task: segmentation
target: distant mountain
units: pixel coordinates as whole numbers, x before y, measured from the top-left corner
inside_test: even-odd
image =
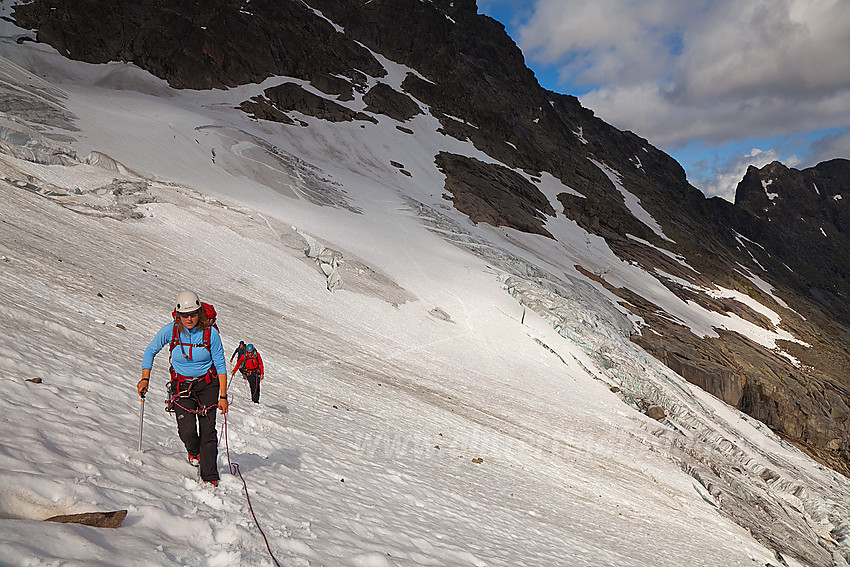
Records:
[[[158,0],[34,0],[15,7],[11,20],[70,58],[95,63],[130,61],[180,89],[221,89],[281,76],[260,95],[242,101],[238,108],[259,120],[306,126],[299,116],[314,116],[330,122],[374,122],[379,115],[394,118],[400,131],[417,136],[405,123],[425,109],[440,120],[443,135],[471,141],[483,159],[441,151],[429,157],[446,176],[443,199],[472,220],[556,239],[546,222],[561,213],[592,234],[601,237],[622,261],[638,265],[681,300],[773,330],[775,324],[744,302],[707,293],[718,286],[739,292],[781,314],[782,328],[797,340],[781,342],[784,354],[753,342],[733,330],[717,329],[717,337],[702,337],[635,287],[606,280],[606,274],[580,265],[576,269],[620,299],[620,304],[643,323],[632,339],[685,378],[762,421],[823,463],[850,475],[850,383],[846,371],[850,338],[850,250],[848,246],[850,162],[837,159],[800,172],[775,162],[759,170],[752,167],[740,183],[734,205],[717,198],[707,199],[688,183],[682,166],[634,133],[620,131],[597,118],[574,98],[542,89],[500,23],[478,13],[474,0],[404,0],[365,2],[357,0],[162,2]],[[381,80],[388,73],[379,56],[417,70],[406,75],[399,91]],[[548,173],[572,190],[556,195],[562,210],[555,211],[541,188]]]
[[[801,171],[786,167],[777,161],[758,169],[751,165],[736,191],[736,206],[749,213],[746,225],[739,228],[747,231],[753,239],[764,244],[773,257],[780,259],[785,266],[774,266],[780,275],[802,293],[812,297],[844,324],[850,320],[848,310],[847,278],[850,271],[850,169],[850,160],[835,159]]]

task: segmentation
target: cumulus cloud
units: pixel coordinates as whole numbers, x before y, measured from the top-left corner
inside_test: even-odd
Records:
[[[850,127],[850,10],[844,0],[563,0],[533,0],[531,10],[518,25],[518,42],[530,61],[557,67],[564,85],[602,118],[620,128],[632,130],[669,152],[697,140],[707,144],[721,144],[734,140],[788,136],[817,129]],[[847,137],[828,140],[833,149],[848,147]]]
[[[531,14],[527,21],[519,27],[519,44],[525,53],[542,63],[558,65],[566,82],[579,85],[632,85],[644,82],[648,76],[655,77],[663,76],[673,60],[668,44],[676,44],[677,25],[671,25],[671,20],[683,19],[682,14],[688,10],[678,6],[685,3],[668,0],[646,0],[642,2],[619,0],[536,0]]]
[[[695,164],[694,171],[700,172],[700,177],[691,179],[692,184],[701,189],[706,196],[711,197],[717,196],[734,203],[736,187],[743,178],[750,165],[760,168],[774,161],[781,161],[791,168],[798,164],[798,160],[792,156],[783,160],[781,155],[775,150],[762,150],[754,147],[747,153],[728,156],[716,156],[711,159],[704,159],[702,164]]]

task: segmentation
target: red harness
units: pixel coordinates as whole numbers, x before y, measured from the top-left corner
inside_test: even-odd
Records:
[[[209,351],[211,357],[211,344],[210,340],[212,326],[203,330],[203,336],[201,344],[184,343],[180,341],[179,325],[175,321],[172,337],[170,344],[171,355],[173,358],[173,350],[179,345],[184,357],[186,357],[184,347],[189,347],[191,356],[191,349],[197,347],[204,347]],[[173,365],[169,367],[172,381],[177,381],[177,392],[182,390],[181,386],[186,381],[193,381],[197,377],[187,377],[179,374],[174,370]],[[214,364],[204,377],[207,383],[211,382],[212,377],[218,374]]]

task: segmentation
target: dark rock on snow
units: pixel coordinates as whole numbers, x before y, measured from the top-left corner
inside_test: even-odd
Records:
[[[121,510],[110,512],[98,512],[67,515],[59,515],[48,518],[44,521],[49,521],[63,523],[77,523],[93,527],[106,528],[116,528],[120,527],[127,515],[128,510]]]

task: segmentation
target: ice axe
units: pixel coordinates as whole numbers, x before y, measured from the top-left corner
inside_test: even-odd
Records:
[[[140,391],[140,408],[139,431],[139,441],[138,450],[141,451],[142,449],[142,437],[143,425],[144,409],[145,395],[147,391],[147,386]]]

